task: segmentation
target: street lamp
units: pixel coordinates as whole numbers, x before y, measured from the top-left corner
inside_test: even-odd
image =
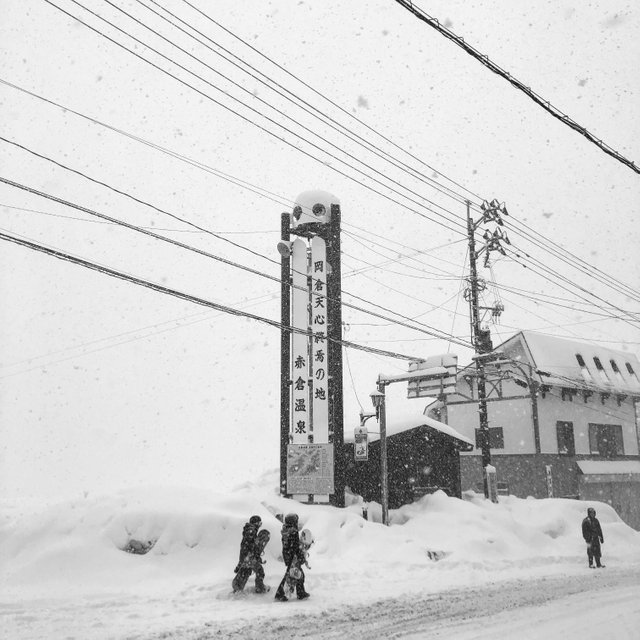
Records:
[[[378,389],[370,395],[379,422],[380,432],[380,465],[382,520],[382,525],[388,525],[388,494],[387,471],[386,425],[386,409],[385,384],[378,381]]]

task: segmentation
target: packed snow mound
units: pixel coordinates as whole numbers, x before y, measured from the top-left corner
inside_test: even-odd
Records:
[[[6,589],[48,590],[54,582],[72,590],[135,589],[147,580],[175,588],[178,581],[229,584],[238,558],[242,527],[251,515],[258,514],[272,538],[266,549],[267,571],[277,576],[281,572],[280,517],[292,511],[299,513],[301,526],[311,530],[315,538],[310,560],[316,576],[360,576],[419,569],[443,571],[472,566],[494,571],[516,566],[550,565],[558,562],[583,563],[585,553],[579,527],[589,505],[595,507],[605,532],[605,557],[640,562],[640,533],[625,525],[609,505],[561,499],[540,500],[505,497],[496,505],[471,492],[462,501],[439,492],[391,512],[391,527],[379,525],[379,505],[367,504],[371,521],[362,517],[362,503],[353,498],[347,509],[299,504],[276,494],[278,477],[274,472],[225,494],[190,488],[153,487],[132,489],[111,495],[64,502],[26,515],[10,510],[0,526],[0,567]],[[129,552],[132,540],[149,545],[144,556]]]

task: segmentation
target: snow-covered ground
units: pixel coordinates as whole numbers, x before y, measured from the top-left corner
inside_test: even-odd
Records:
[[[438,493],[393,512],[390,528],[362,518],[362,505],[355,502],[345,509],[303,505],[281,498],[276,492],[278,476],[275,471],[224,495],[197,489],[152,487],[96,497],[90,496],[46,507],[4,504],[0,535],[0,628],[8,639],[200,638],[399,637],[477,638],[499,637],[576,639],[635,638],[640,624],[640,534],[624,524],[607,504],[570,501],[503,498],[495,505],[473,494],[460,501]],[[243,525],[251,514],[259,514],[273,538],[266,551],[266,582],[275,587],[283,574],[279,539],[280,521],[275,517],[295,510],[314,535],[307,574],[308,601],[274,602],[273,594],[229,596]],[[588,570],[579,524],[592,503],[604,528],[603,560],[608,567],[599,571]],[[150,552],[141,556],[122,551],[131,540],[156,541]],[[379,521],[379,505],[370,505],[369,515]]]

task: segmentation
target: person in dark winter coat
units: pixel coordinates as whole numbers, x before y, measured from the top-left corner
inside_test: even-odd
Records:
[[[593,561],[595,560],[597,569],[605,566],[601,564],[601,546],[604,542],[601,525],[596,517],[595,508],[587,508],[587,516],[582,523],[582,534],[584,539],[587,544],[587,551],[589,567],[593,568]]]
[[[254,515],[244,524],[238,563],[234,570],[236,574],[232,582],[233,593],[243,591],[247,581],[253,571],[255,574],[255,589],[256,593],[264,593],[267,589],[264,584],[264,578],[265,574],[262,564],[261,556],[263,550],[258,543],[259,532],[262,522],[260,516]]]
[[[285,594],[285,584],[295,584],[295,589],[298,600],[308,598],[310,594],[305,591],[305,577],[302,565],[306,563],[306,556],[300,541],[298,519],[298,514],[289,514],[285,517],[281,533],[282,537],[282,553],[286,568],[284,576],[275,595],[275,599],[281,601],[289,600]]]

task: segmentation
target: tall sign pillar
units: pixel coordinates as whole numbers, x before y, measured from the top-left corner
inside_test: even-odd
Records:
[[[344,474],[342,384],[342,339],[340,253],[340,206],[337,197],[322,191],[309,191],[299,195],[290,220],[290,228],[282,230],[282,239],[278,246],[282,260],[281,438],[281,493],[303,502],[332,504],[344,507]]]

